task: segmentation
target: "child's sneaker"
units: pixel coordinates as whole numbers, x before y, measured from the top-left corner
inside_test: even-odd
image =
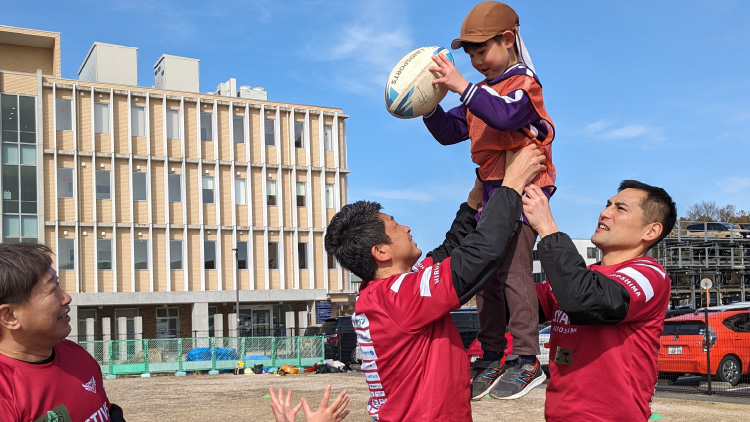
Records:
[[[535,359],[534,364],[527,364],[521,365],[520,358],[515,360],[506,362],[505,370],[491,388],[489,392],[490,396],[497,399],[514,399],[519,398],[528,393],[531,389],[540,384],[547,378],[539,363],[538,359]]]
[[[505,356],[500,360],[490,361],[480,359],[474,362],[471,367],[471,400],[479,400],[489,393],[490,389],[496,384],[504,370],[504,366]]]

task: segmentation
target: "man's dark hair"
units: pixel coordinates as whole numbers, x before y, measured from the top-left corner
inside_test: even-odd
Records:
[[[50,256],[52,252],[46,245],[34,243],[2,243],[0,247],[0,304],[24,304],[29,300],[32,288],[51,266],[52,261]]]
[[[641,201],[640,206],[644,212],[644,224],[655,222],[659,222],[663,225],[663,230],[661,234],[651,246],[656,245],[671,232],[675,224],[677,216],[676,205],[668,193],[664,189],[633,180],[623,180],[619,187],[618,192],[627,189],[637,189],[646,192],[646,196]]]
[[[385,224],[378,214],[382,208],[378,202],[358,201],[351,204],[345,205],[332,219],[327,228],[324,241],[326,253],[333,255],[340,264],[362,279],[363,283],[373,280],[377,269],[376,263],[371,251],[372,246],[383,243],[390,244],[390,239],[385,232]]]

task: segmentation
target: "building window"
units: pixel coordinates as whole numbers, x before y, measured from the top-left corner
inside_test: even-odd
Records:
[[[332,125],[324,125],[324,150],[329,151],[333,151]]]
[[[74,194],[73,175],[73,169],[67,168],[57,168],[57,175],[58,179],[57,184],[57,188],[58,198],[73,198]]]
[[[308,244],[305,242],[302,242],[298,243],[298,259],[299,269],[306,269],[308,268],[307,263],[307,254]]]
[[[216,269],[216,241],[204,241],[204,269]]]
[[[241,144],[245,143],[244,118],[244,116],[238,115],[234,115],[233,118],[233,139],[235,144]]]
[[[74,239],[70,239],[58,238],[57,268],[57,270],[75,270],[75,244]]]
[[[98,102],[94,104],[94,119],[95,133],[100,134],[106,134],[110,133],[109,122],[109,103],[98,103]]]
[[[200,113],[201,137],[201,141],[212,141],[212,113],[204,113]]]
[[[132,172],[133,194],[133,201],[147,201],[147,173],[143,172]]]
[[[235,178],[235,204],[240,205],[246,205],[246,179],[242,178]]]
[[[97,239],[97,268],[101,270],[112,270],[112,246],[111,239]]]
[[[3,215],[2,224],[4,242],[12,243],[13,242],[22,241],[21,237],[35,240],[38,234],[37,225],[37,216],[19,215]]]
[[[146,137],[145,122],[145,108],[141,106],[131,106],[131,136],[140,137]]]
[[[168,196],[169,202],[181,202],[182,195],[181,194],[181,174],[168,174]]]
[[[335,269],[336,267],[336,263],[335,256],[331,254],[327,254],[327,268],[330,269]]]
[[[167,139],[181,139],[179,120],[179,110],[168,109],[166,115]]]
[[[304,148],[304,122],[298,121],[294,121],[294,126],[295,148]]]
[[[109,170],[96,170],[95,174],[96,176],[96,199],[111,199],[110,172]]]
[[[335,186],[334,184],[330,184],[326,183],[325,188],[326,208],[333,209],[335,204],[334,197],[334,190]]]
[[[35,101],[34,97],[18,96],[19,108],[20,108],[19,123],[19,136],[20,134],[19,142],[24,143],[29,143],[36,144],[36,129],[35,120],[36,116]],[[7,129],[3,124],[3,132]]]
[[[276,181],[274,180],[267,180],[266,182],[267,194],[267,205],[276,205]]]
[[[265,145],[270,146],[275,146],[275,119],[270,117],[265,117],[264,121],[265,137]]]
[[[587,247],[587,258],[590,259],[598,259],[598,248],[594,247]]]
[[[278,269],[278,242],[268,242],[268,269]]]
[[[214,180],[212,176],[202,176],[202,191],[203,203],[206,204],[214,203]]]
[[[149,242],[148,240],[136,239],[134,243],[134,270],[148,270]]]
[[[298,207],[302,207],[305,206],[306,186],[305,182],[296,182],[296,202]]]
[[[248,251],[248,242],[237,242],[237,269],[248,269],[247,255]]]
[[[59,130],[68,131],[72,130],[72,121],[71,104],[71,100],[69,99],[56,98],[55,102],[56,108],[56,129]]]
[[[175,270],[179,270],[183,269],[182,258],[182,240],[170,240],[170,269]]]

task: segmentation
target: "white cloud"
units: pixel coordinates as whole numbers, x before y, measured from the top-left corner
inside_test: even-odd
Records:
[[[750,177],[742,177],[732,176],[730,177],[716,181],[715,184],[720,191],[724,193],[729,195],[746,192],[750,186]]]
[[[638,145],[643,149],[648,149],[656,143],[660,143],[667,140],[663,133],[663,129],[659,127],[654,127],[641,124],[632,124],[617,126],[605,119],[601,119],[585,126],[583,132],[584,136],[592,139],[606,141],[619,141],[631,139],[636,139],[642,142]]]

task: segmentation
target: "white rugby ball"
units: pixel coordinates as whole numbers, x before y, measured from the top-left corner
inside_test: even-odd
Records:
[[[418,48],[410,52],[400,60],[391,72],[385,87],[385,104],[390,114],[399,118],[413,118],[426,114],[436,107],[445,96],[448,90],[443,84],[432,84],[432,80],[441,76],[436,72],[430,72],[429,67],[436,65],[432,59],[434,55],[443,54],[453,63],[453,58],[450,51],[440,47],[433,46]]]

